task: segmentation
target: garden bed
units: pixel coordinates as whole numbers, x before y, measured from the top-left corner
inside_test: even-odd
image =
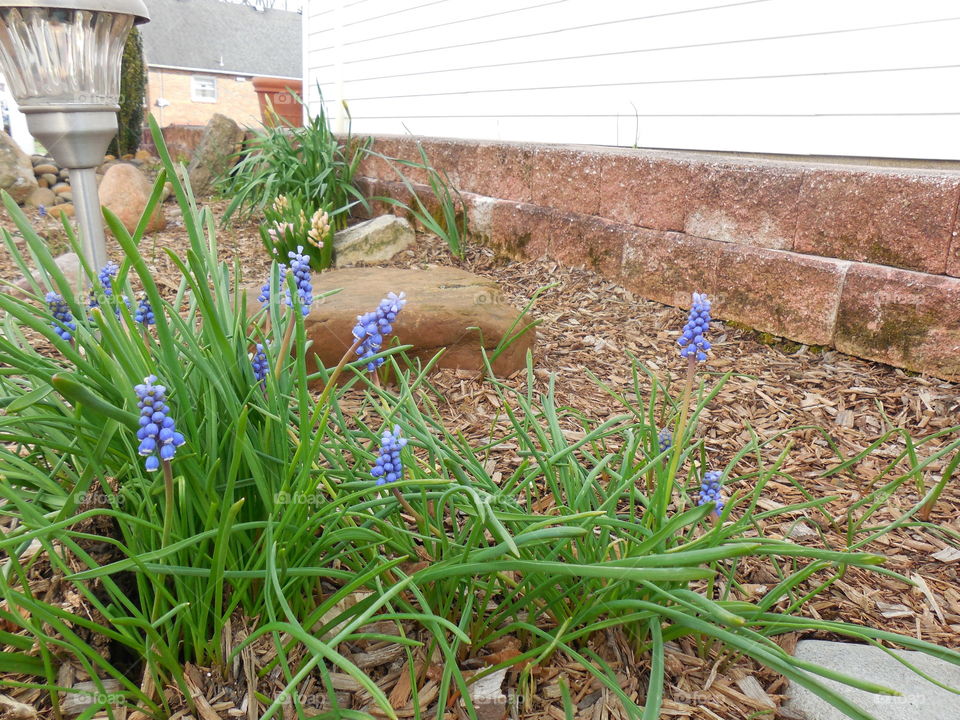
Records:
[[[763,439],[790,428],[805,427],[776,440],[765,450],[768,463],[792,442],[783,471],[802,481],[803,489],[814,497],[838,496],[828,508],[838,527],[819,514],[797,515],[764,530],[809,546],[847,547],[841,532],[848,509],[866,493],[880,471],[903,451],[904,443],[894,435],[846,472],[824,479],[820,473],[840,460],[816,427],[824,428],[846,458],[858,454],[894,426],[917,438],[955,425],[960,405],[959,385],[848,357],[834,350],[818,351],[717,323],[712,353],[703,372],[733,375],[700,417],[699,427],[714,467],[720,468],[745,445],[753,431]],[[553,374],[558,404],[596,421],[624,411],[622,406],[590,374],[614,392],[631,394],[634,384],[628,352],[673,387],[681,385],[684,365],[677,353],[676,339],[685,319],[683,311],[642,299],[589,270],[563,267],[552,261],[511,262],[482,247],[469,247],[463,262],[452,258],[441,240],[420,234],[416,247],[397,257],[391,266],[418,268],[452,264],[499,281],[504,296],[489,300],[523,307],[539,288],[554,285],[542,293],[531,311],[539,323],[533,362],[536,392],[546,392]],[[960,533],[960,485],[949,483],[930,517],[931,528],[903,528],[890,532],[866,549],[889,556],[888,568],[919,581],[921,589],[909,590],[892,578],[852,569],[815,599],[806,611],[824,619],[840,619],[907,634],[950,648],[960,648],[960,560],[935,527]],[[753,677],[775,703],[786,685],[778,675],[748,662],[704,650],[686,638],[672,645],[667,655],[664,712],[676,718],[745,718],[764,709],[765,699],[746,678]],[[566,675],[579,717],[620,717],[614,696],[573,661],[560,653],[539,667],[529,686],[517,688],[518,672],[509,671],[502,688],[519,702],[519,717],[564,717],[558,678]],[[509,427],[501,401],[486,381],[472,372],[440,370],[431,378],[446,426],[479,446]],[[260,643],[233,665],[231,677],[220,677],[198,668],[187,673],[196,688],[204,720],[252,715],[245,678],[271,656],[269,645]],[[388,642],[342,649],[401,706],[408,704],[400,651]],[[161,289],[172,295],[178,286],[177,271],[161,247],[183,254],[188,241],[173,206],[167,205],[168,230],[146,238],[141,246]],[[217,235],[221,257],[239,259],[247,284],[259,284],[267,273],[268,261],[254,225],[242,223]],[[633,658],[631,648],[611,633],[606,644],[597,639],[595,647],[614,670],[625,692],[643,697],[648,667]],[[912,483],[906,483],[888,497],[873,524],[890,523],[921,499]],[[805,500],[796,485],[771,481],[759,505],[763,510]],[[776,579],[766,567],[748,565],[734,596],[761,593]],[[494,447],[487,461],[491,474],[506,476],[521,462],[510,443]],[[275,672],[259,681],[258,691],[267,697],[283,688],[282,678]],[[342,702],[364,705],[363,693],[342,678]],[[12,690],[11,696],[33,707],[42,693],[38,690]],[[239,617],[224,645],[235,646],[249,630]],[[1,254],[0,277],[13,281],[20,275]],[[564,432],[574,439],[580,431],[573,415],[564,418]],[[342,400],[344,410],[365,408],[359,395]],[[925,475],[927,488],[937,480],[942,465],[933,465]],[[756,463],[742,460],[732,474],[749,475]],[[508,638],[491,653],[517,652]],[[527,381],[523,372],[506,380],[519,389]],[[55,595],[58,579],[36,577]],[[466,658],[467,666],[484,667],[484,658]],[[936,440],[923,448],[924,457],[938,447]],[[793,633],[781,639],[787,646],[798,638]],[[317,683],[313,692],[320,698],[324,688]],[[649,383],[640,378],[641,397]],[[224,204],[212,203],[216,215]]]

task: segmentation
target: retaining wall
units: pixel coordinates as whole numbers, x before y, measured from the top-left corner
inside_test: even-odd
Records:
[[[378,136],[373,149],[388,156],[419,161],[418,140],[434,166],[445,171],[466,202],[470,234],[518,259],[548,257],[567,264],[588,266],[646,298],[688,308],[692,290],[707,292],[714,300],[715,316],[807,344],[829,346],[854,355],[960,382],[960,171],[952,169],[801,162],[715,154]],[[359,168],[360,181],[369,195],[386,195],[409,200],[409,193],[389,164],[371,156]],[[204,129],[172,126],[162,129],[167,142],[183,154],[192,154]],[[423,196],[429,198],[426,173],[416,168],[401,167]],[[397,212],[384,202],[378,211]]]
[[[548,257],[567,264],[587,265],[645,298],[688,308],[692,290],[707,292],[714,300],[715,316],[807,344],[832,346],[846,353],[960,381],[960,239],[959,235],[960,171],[793,162],[694,153],[483,142],[419,138],[432,164],[446,172],[465,197],[471,234],[517,258]],[[368,193],[404,198],[409,194],[387,162],[371,157],[359,168]],[[375,150],[389,156],[419,161],[415,138],[382,135],[375,139]],[[408,179],[421,185],[428,180],[423,170],[403,167]]]

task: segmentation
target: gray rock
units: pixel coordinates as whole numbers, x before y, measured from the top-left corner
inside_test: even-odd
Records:
[[[37,208],[41,206],[49,206],[55,203],[57,196],[53,191],[47,188],[39,187],[25,200],[25,204],[31,207]]]
[[[358,224],[336,233],[333,240],[333,250],[334,264],[338,268],[354,265],[360,262],[373,263],[387,262],[400,252],[408,247],[415,239],[415,234],[408,220],[391,215],[383,215]]]
[[[10,136],[4,132],[0,132],[0,189],[6,190],[16,202],[22,203],[39,187],[33,170],[33,165],[30,156],[23,152]]]
[[[811,640],[798,642],[795,655],[800,659],[899,691],[901,696],[877,695],[853,688],[834,681],[818,678],[822,683],[879,720],[960,720],[960,697],[925,680],[880,649],[867,645]],[[786,709],[807,720],[845,720],[847,716],[822,699],[795,683],[791,683],[787,693]],[[960,690],[960,667],[920,652],[897,650],[898,655],[932,677],[952,688]]]
[[[195,195],[201,195],[210,191],[216,179],[225,175],[237,160],[236,154],[242,147],[245,131],[232,120],[217,112],[209,121],[204,131],[199,145],[188,167],[188,172],[191,186]]]
[[[83,288],[81,263],[77,254],[70,252],[57,257],[55,261],[76,295]],[[24,277],[15,283],[15,287],[4,291],[20,299],[26,299],[32,291],[30,281]],[[35,270],[32,274],[33,279],[42,286],[41,274],[39,270]],[[46,294],[44,289],[40,295]]]

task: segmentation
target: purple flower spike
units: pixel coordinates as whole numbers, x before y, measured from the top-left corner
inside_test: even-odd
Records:
[[[704,293],[693,293],[693,302],[688,319],[678,343],[681,347],[680,355],[685,358],[694,357],[698,363],[706,360],[706,352],[712,348],[706,337],[711,319],[710,312],[712,304]]]
[[[402,478],[403,469],[401,457],[401,450],[407,443],[407,439],[400,436],[400,426],[395,425],[392,432],[388,429],[383,431],[381,438],[381,447],[379,455],[371,471],[371,475],[376,481],[377,486],[392,482],[396,482]]]
[[[659,452],[662,453],[666,451],[672,447],[672,434],[670,430],[664,427],[658,434],[658,444]]]
[[[47,293],[45,300],[53,316],[54,321],[51,325],[62,339],[69,342],[73,337],[72,333],[76,331],[76,325],[69,307],[60,294],[51,291]]]
[[[300,305],[304,316],[308,316],[313,299],[310,264],[310,257],[303,254],[303,245],[297,247],[296,252],[292,251],[288,252],[289,264],[290,269],[293,273]],[[288,288],[287,293],[287,305],[293,306]]]
[[[722,473],[718,471],[709,471],[704,474],[701,484],[701,488],[697,505],[701,506],[711,502],[715,503],[715,507],[714,511],[717,516],[721,514],[724,507],[725,501],[720,483]]]
[[[253,372],[256,379],[260,381],[261,387],[265,387],[265,379],[266,375],[269,370],[269,362],[265,353],[265,349],[264,345],[258,343],[254,354],[251,361]]]
[[[385,362],[383,358],[370,359],[379,352],[382,346],[384,336],[392,332],[392,324],[400,311],[406,303],[405,293],[398,294],[391,292],[383,299],[375,310],[358,317],[358,321],[353,331],[354,339],[362,341],[357,349],[357,355],[364,359],[368,359],[367,370],[373,372]]]
[[[145,325],[155,324],[155,316],[149,301],[145,294],[141,294],[138,299],[138,304],[134,316],[135,322]]]
[[[169,409],[165,402],[166,387],[156,384],[157,378],[152,375],[145,378],[143,383],[135,386],[140,411],[139,428],[136,436],[140,442],[138,450],[139,454],[146,457],[145,469],[152,472],[160,468],[160,459],[168,463],[174,456],[177,448],[185,443],[185,437],[175,429],[175,422],[169,415]]]
[[[265,306],[268,304],[272,295],[272,273],[269,274],[265,283],[261,288],[261,292],[257,299]],[[286,272],[286,264],[279,264],[279,272],[280,282],[282,286]]]

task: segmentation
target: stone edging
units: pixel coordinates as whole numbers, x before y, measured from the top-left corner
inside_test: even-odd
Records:
[[[434,166],[446,172],[467,203],[470,233],[516,258],[550,257],[562,263],[590,266],[645,298],[688,308],[690,290],[697,289],[715,297],[716,316],[807,344],[832,346],[844,352],[953,380],[960,380],[960,246],[957,212],[960,201],[959,172],[743,159],[699,154],[383,136],[375,139],[374,150],[388,156],[419,161],[418,139]],[[391,167],[376,157],[364,161],[359,170],[369,192],[403,199],[409,194]],[[404,174],[424,192],[427,175],[417,168],[402,167]]]

